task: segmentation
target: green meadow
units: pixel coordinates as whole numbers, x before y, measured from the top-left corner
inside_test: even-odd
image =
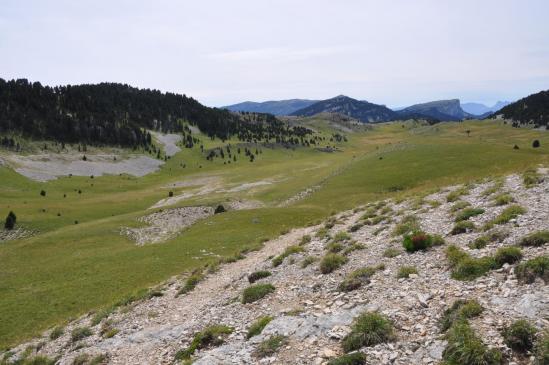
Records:
[[[32,237],[0,243],[0,350],[85,313],[109,306],[144,289],[205,264],[216,256],[230,256],[247,249],[259,248],[264,239],[275,237],[286,230],[311,224],[340,211],[377,199],[421,194],[445,186],[523,171],[532,166],[549,165],[549,133],[539,131],[513,128],[498,121],[471,121],[460,123],[444,123],[428,126],[411,123],[387,123],[345,134],[349,142],[336,143],[339,151],[330,153],[311,148],[284,149],[262,147],[262,152],[253,164],[243,158],[227,166],[218,160],[207,161],[198,149],[185,149],[167,161],[159,171],[140,178],[128,176],[66,177],[43,183],[32,181],[0,165],[0,216],[2,220],[11,209],[17,214],[19,226],[37,232]],[[238,200],[261,202],[263,206],[257,209],[229,211],[200,221],[167,242],[139,247],[120,233],[122,227],[139,225],[137,218],[156,211],[148,208],[169,194],[196,193],[202,186],[172,186],[180,181],[208,181],[218,187],[207,194],[195,194],[173,206],[212,205]],[[314,118],[303,121],[327,136],[333,127],[323,120]],[[313,193],[289,205],[279,205],[287,199],[310,187],[317,187]],[[224,144],[204,138],[206,149]],[[531,146],[534,139],[540,140],[541,147],[535,149]]]

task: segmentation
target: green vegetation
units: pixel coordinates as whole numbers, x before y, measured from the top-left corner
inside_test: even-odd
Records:
[[[304,258],[301,264],[301,267],[304,268],[305,268],[317,261],[318,261],[318,258],[314,256],[308,256]]]
[[[376,312],[365,312],[355,319],[351,328],[351,332],[343,339],[342,345],[345,352],[349,352],[357,350],[363,347],[367,347],[390,341],[394,339],[394,331],[392,322],[384,316]]]
[[[520,246],[541,246],[546,243],[549,242],[549,231],[545,230],[540,231],[534,232],[522,238],[519,243]]]
[[[527,210],[518,205],[512,205],[503,210],[498,216],[491,221],[485,226],[485,230],[491,228],[495,224],[499,225],[507,223],[511,220],[516,218],[520,215],[524,214]]]
[[[5,220],[4,227],[4,229],[9,230],[10,230],[14,229],[16,222],[17,218],[14,212],[12,211],[10,211],[7,216]]]
[[[408,234],[414,231],[418,231],[420,228],[419,222],[416,216],[412,215],[408,215],[404,217],[403,217],[401,221],[395,227],[393,233],[393,235],[401,235]]]
[[[337,253],[343,250],[344,248],[344,247],[341,243],[337,242],[330,242],[330,243],[325,246],[327,247],[325,247],[327,251],[333,253]]]
[[[512,202],[514,202],[514,198],[508,193],[503,193],[494,197],[494,202],[496,206],[500,206],[509,204]]]
[[[248,275],[248,280],[250,284],[252,284],[261,279],[271,276],[271,272],[270,271],[262,270],[261,271],[257,271],[252,273]]]
[[[461,220],[463,221],[458,221],[454,226],[450,232],[451,235],[456,235],[469,232],[474,230],[475,226],[473,222],[466,220]]]
[[[486,256],[481,258],[474,258],[456,246],[452,245],[447,248],[446,255],[452,269],[452,278],[459,280],[473,280],[484,275],[490,271],[500,267],[494,258],[490,256]]]
[[[264,316],[259,318],[252,324],[248,330],[246,337],[248,339],[255,336],[260,334],[267,325],[271,322],[273,318],[270,316]]]
[[[337,232],[332,239],[332,242],[337,243],[343,242],[347,241],[351,239],[350,235],[346,232],[342,231],[338,232]]]
[[[327,254],[321,259],[320,264],[320,270],[323,274],[327,274],[332,272],[337,269],[343,265],[347,262],[347,260],[344,256],[336,254],[330,253],[328,254]]]
[[[472,249],[481,249],[487,246],[487,245],[489,241],[487,237],[485,236],[480,236],[473,241],[468,244],[468,247]]]
[[[472,300],[456,300],[450,308],[446,309],[440,321],[441,331],[445,332],[455,323],[463,320],[473,318],[481,314],[483,310],[482,306],[475,300],[471,299]]]
[[[277,352],[279,348],[286,344],[287,340],[286,336],[279,335],[275,335],[270,337],[262,342],[258,344],[255,354],[257,357],[261,358],[273,355]]]
[[[537,171],[537,169],[529,169],[524,172],[522,176],[524,185],[528,188],[530,188],[538,184],[543,181],[543,180],[541,176]]]
[[[521,352],[525,352],[530,351],[533,347],[534,342],[537,331],[528,321],[524,320],[517,320],[511,324],[503,330],[502,334],[505,340],[506,345],[510,348],[516,351]]]
[[[454,203],[450,209],[451,212],[456,212],[465,208],[471,205],[469,202],[460,200]]]
[[[515,263],[521,260],[523,256],[521,249],[515,246],[510,246],[506,247],[502,247],[497,250],[494,256],[495,261],[498,266],[502,266],[506,263],[511,264]]]
[[[311,236],[309,235],[303,235],[301,239],[299,245],[305,245],[311,242]]]
[[[462,210],[456,215],[455,222],[458,222],[467,220],[472,217],[482,214],[486,211],[485,210],[481,208],[466,208]]]
[[[344,249],[342,253],[343,255],[347,255],[354,251],[365,249],[365,246],[361,244],[356,242],[352,242],[351,244]]]
[[[448,344],[443,353],[443,359],[447,365],[498,365],[502,364],[502,355],[497,349],[488,349],[478,336],[474,332],[466,320],[462,320],[455,323],[451,326],[446,336]]]
[[[397,278],[409,278],[410,274],[416,274],[417,276],[418,272],[417,269],[413,266],[401,266],[398,271],[397,276]]]
[[[355,353],[345,354],[339,357],[332,359],[328,361],[328,365],[362,365],[366,364],[366,357],[363,353],[357,352],[353,352]]]
[[[243,291],[242,299],[242,303],[251,303],[261,299],[270,293],[274,292],[275,288],[272,284],[256,284],[250,286]]]
[[[88,327],[77,327],[72,330],[71,335],[71,340],[72,342],[76,342],[81,340],[92,335],[92,330]]]
[[[515,271],[518,281],[524,283],[529,284],[534,282],[537,277],[538,277],[545,281],[546,283],[549,282],[549,256],[538,256],[538,257],[528,260],[516,266]]]
[[[272,264],[273,262],[273,267],[275,267],[279,266],[284,262],[285,258],[291,255],[299,253],[304,252],[304,248],[302,246],[298,245],[291,245],[293,246],[288,246],[284,251],[283,253],[273,259]]]
[[[199,349],[203,349],[209,347],[213,347],[221,345],[224,341],[224,336],[228,335],[232,333],[234,329],[230,327],[223,325],[213,325],[195,334],[194,338],[188,348],[178,351],[175,355],[175,360],[180,360],[189,359],[195,351]]]
[[[537,342],[535,346],[534,353],[535,356],[534,365],[547,365],[549,362],[549,331],[546,331],[543,335]]]
[[[432,246],[432,236],[420,231],[417,231],[413,233],[405,236],[403,240],[403,246],[407,252],[415,252],[421,250],[425,250]]]
[[[53,328],[49,335],[50,340],[54,340],[58,338],[63,335],[64,331],[64,328],[59,326]]]
[[[202,273],[200,272],[196,272],[188,277],[185,281],[184,285],[178,290],[177,295],[185,294],[193,290],[203,278],[204,277]]]
[[[401,250],[394,248],[388,248],[383,252],[383,256],[388,258],[392,258],[397,256],[401,254],[402,252]]]
[[[385,269],[385,264],[377,264],[379,265],[366,267],[355,270],[347,275],[343,281],[339,285],[337,289],[344,292],[348,292],[359,288],[365,283],[369,283],[369,278],[377,272]]]
[[[461,187],[449,193],[446,197],[447,202],[454,202],[458,200],[461,196],[466,195],[469,193],[467,187]]]
[[[406,122],[406,129],[395,123],[372,125],[371,129],[346,135],[348,140],[337,153],[325,153],[312,148],[272,146],[258,146],[263,152],[251,164],[236,153],[238,162],[224,165],[220,158],[206,161],[207,151],[228,146],[256,149],[236,139],[212,140],[202,133],[192,134],[204,144],[204,154],[197,148],[187,148],[166,161],[159,171],[140,178],[125,175],[95,176],[91,187],[89,177],[68,176],[42,183],[28,180],[5,166],[0,167],[0,213],[4,219],[11,209],[17,214],[17,226],[37,232],[34,236],[0,244],[0,274],[4,290],[0,298],[0,348],[8,347],[83,314],[122,302],[173,276],[194,270],[214,260],[215,256],[238,258],[242,248],[261,247],[260,239],[276,237],[281,231],[325,220],[334,211],[340,211],[383,199],[397,201],[410,196],[420,196],[439,187],[461,184],[489,176],[500,176],[549,162],[549,156],[545,148],[549,143],[549,137],[545,132],[513,128],[498,121],[487,120],[420,126]],[[215,207],[221,203],[240,199],[261,201],[265,208],[244,210],[232,210],[206,218],[165,243],[138,247],[120,232],[120,228],[140,226],[136,219],[152,212],[147,209],[172,192],[174,196],[197,192],[191,187],[172,187],[176,183],[198,178],[216,179],[222,190],[192,197],[173,206],[208,205]],[[310,126],[326,137],[334,133],[329,121],[320,117],[300,121],[305,127]],[[317,191],[290,205],[278,207],[280,203],[311,186],[321,186]],[[226,192],[234,187],[264,179],[276,182],[245,191]],[[18,140],[28,153],[40,152],[43,143]],[[525,146],[539,138],[542,148],[513,150],[513,144]],[[105,152],[89,145],[86,156]],[[467,129],[477,138],[457,138]],[[123,156],[134,152],[130,149],[121,151]],[[48,191],[45,197],[39,195],[40,190]],[[205,257],[203,250],[212,254]]]

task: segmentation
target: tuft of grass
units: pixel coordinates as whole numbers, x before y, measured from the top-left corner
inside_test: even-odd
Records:
[[[482,192],[481,195],[485,197],[489,196],[499,191],[500,191],[503,186],[503,181],[501,180],[497,180],[499,181],[495,181],[493,185]]]
[[[304,258],[301,264],[301,267],[304,268],[305,268],[317,261],[318,261],[318,258],[314,256],[308,256]]]
[[[472,249],[481,249],[487,246],[488,242],[489,242],[487,237],[485,236],[480,236],[473,241],[468,244],[468,247]]]
[[[466,208],[462,210],[456,215],[455,222],[458,222],[467,220],[472,217],[482,214],[486,211],[485,210],[481,208]]]
[[[311,236],[309,235],[303,235],[301,239],[299,245],[305,245],[311,242]]]
[[[456,322],[461,320],[468,319],[476,317],[482,313],[483,309],[481,305],[475,299],[467,300],[460,299],[455,301],[449,308],[445,310],[442,317],[439,322],[442,332],[446,331]]]
[[[469,281],[486,274],[488,272],[499,267],[495,259],[490,256],[479,258],[474,258],[456,246],[452,245],[447,248],[446,252],[446,256],[452,270],[452,278],[459,280],[464,280]]]
[[[543,230],[541,231],[533,232],[526,236],[521,239],[519,243],[520,246],[541,246],[546,243],[549,242],[549,231],[547,230]]]
[[[446,197],[446,201],[449,202],[454,202],[458,200],[461,196],[466,195],[470,192],[469,191],[466,187],[461,187],[449,193]]]
[[[263,342],[259,343],[255,353],[256,357],[263,358],[275,354],[278,350],[278,349],[286,344],[288,340],[286,336],[278,335],[274,335],[263,341]]]
[[[431,246],[441,246],[445,244],[446,243],[444,239],[441,235],[435,234],[433,235],[431,235]]]
[[[467,220],[463,220],[456,223],[450,232],[451,235],[456,235],[469,232],[474,230],[475,226],[473,222]]]
[[[489,349],[474,332],[467,321],[465,320],[454,323],[448,332],[446,337],[448,344],[443,353],[443,359],[447,365],[498,365],[502,364],[502,353],[495,349]]]
[[[365,249],[365,246],[359,243],[355,242],[353,242],[353,243],[344,249],[342,253],[343,255],[347,255],[354,251]]]
[[[330,243],[325,246],[327,247],[325,247],[327,251],[333,253],[337,253],[343,250],[344,248],[344,247],[341,243],[337,242],[330,242]]]
[[[514,202],[514,198],[508,193],[503,193],[494,197],[494,202],[496,206],[501,206],[509,204],[512,202]]]
[[[419,222],[417,217],[413,215],[408,215],[404,217],[403,217],[401,221],[395,227],[393,231],[393,235],[396,236],[401,235],[408,234],[414,231],[418,231],[420,228]]]
[[[63,335],[64,331],[64,328],[59,326],[53,328],[49,335],[50,340],[54,340],[58,338]]]
[[[538,173],[536,169],[529,169],[524,172],[522,176],[525,187],[530,188],[542,182],[543,182],[543,180],[542,176]]]
[[[534,282],[537,277],[538,277],[545,281],[546,283],[549,282],[549,256],[538,256],[538,257],[531,259],[520,264],[515,267],[515,273],[519,282],[529,284]]]
[[[347,260],[344,256],[336,254],[330,253],[325,255],[322,259],[320,263],[320,270],[323,274],[327,274],[330,273],[339,268],[347,262]]]
[[[350,235],[346,232],[342,231],[338,231],[334,236],[332,240],[332,242],[336,243],[343,242],[347,241],[351,239]]]
[[[456,212],[465,208],[471,205],[469,202],[460,200],[454,203],[450,209],[451,212]]]
[[[254,322],[253,322],[248,330],[246,337],[248,339],[255,336],[260,334],[267,325],[272,321],[273,317],[269,316],[264,316],[259,318]]]
[[[510,246],[506,247],[502,247],[497,250],[494,256],[494,258],[498,266],[502,266],[506,263],[511,264],[515,263],[521,260],[523,256],[521,249],[515,246]]]
[[[355,353],[346,354],[330,360],[327,365],[362,365],[366,364],[366,357],[363,353],[359,352],[353,352]]]
[[[413,266],[401,266],[398,271],[397,276],[397,278],[409,278],[409,275],[412,274],[418,274],[418,273],[417,269]]]
[[[502,331],[502,335],[504,339],[507,346],[517,352],[525,353],[533,348],[535,337],[537,332],[536,328],[531,325],[528,321],[524,320],[517,320],[508,326]]]
[[[349,230],[347,231],[351,232],[355,232],[362,228],[364,225],[364,223],[357,223],[353,225],[349,228]]]
[[[545,365],[549,364],[549,331],[546,331],[543,335],[537,342],[535,346],[534,353],[535,358],[534,361],[534,365]]]
[[[242,303],[251,303],[261,299],[267,295],[275,291],[275,287],[271,284],[257,284],[247,287],[243,292],[242,299]]]
[[[504,224],[509,222],[510,220],[515,219],[520,215],[524,214],[527,210],[525,209],[519,205],[511,205],[505,209],[495,218],[490,222],[491,225],[495,224],[499,225]]]
[[[189,276],[185,281],[184,285],[178,290],[177,295],[180,295],[188,293],[194,289],[203,278],[204,277],[202,273],[200,272],[195,272],[195,273]]]
[[[411,234],[405,236],[402,244],[406,251],[411,252],[415,252],[421,250],[425,250],[432,246],[432,236],[420,231],[416,231]]]
[[[271,276],[271,272],[270,271],[262,270],[261,271],[257,271],[252,273],[248,275],[248,280],[250,284],[252,284],[261,279]]]
[[[292,245],[287,247],[283,253],[273,259],[272,263],[274,268],[275,267],[280,266],[283,262],[285,258],[291,255],[303,252],[306,250],[301,246],[299,245]]]
[[[390,341],[394,339],[394,331],[392,322],[388,318],[377,312],[365,312],[356,318],[351,328],[351,332],[344,338],[342,343],[343,349],[346,353],[357,350],[363,347],[367,347]]]
[[[380,265],[366,267],[355,270],[347,275],[343,281],[339,285],[337,289],[344,292],[348,292],[360,288],[364,284],[369,282],[369,278],[377,272],[385,269],[385,264],[378,264]]]
[[[315,237],[320,238],[320,239],[324,238],[328,236],[328,229],[324,227],[322,227],[316,232]]]
[[[190,345],[186,349],[180,350],[175,354],[175,360],[179,361],[180,360],[189,359],[196,350],[203,349],[208,347],[212,347],[221,345],[224,341],[224,336],[231,334],[234,330],[233,328],[228,326],[222,325],[213,325],[195,334],[195,335]]]
[[[401,254],[402,252],[401,250],[394,248],[388,248],[383,252],[383,256],[388,258],[392,258],[397,256]]]
[[[71,335],[71,340],[72,342],[76,342],[81,340],[92,335],[92,330],[88,327],[77,327],[72,330]]]

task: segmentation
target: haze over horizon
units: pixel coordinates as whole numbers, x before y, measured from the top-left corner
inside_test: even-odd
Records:
[[[0,13],[0,78],[25,78],[51,85],[109,82],[118,82],[190,95],[206,105],[221,106],[246,101],[261,101],[298,98],[325,99],[341,94],[393,107],[400,107],[431,100],[459,98],[463,102],[481,102],[492,106],[497,100],[515,100],[535,92],[549,88],[549,29],[544,18],[549,12],[549,3],[541,0],[517,1],[464,1],[458,2],[428,0],[412,2],[348,1],[336,4],[326,1],[279,1],[274,4],[240,0],[228,3],[212,1],[191,2],[161,1],[151,3],[143,1],[85,1],[81,2],[59,1],[47,2],[6,0]]]

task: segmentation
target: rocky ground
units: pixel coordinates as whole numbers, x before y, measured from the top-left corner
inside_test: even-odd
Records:
[[[539,278],[530,284],[519,283],[515,274],[516,264],[506,264],[473,280],[463,281],[453,279],[445,253],[448,246],[453,243],[475,258],[495,253],[498,248],[513,245],[530,232],[549,229],[549,176],[543,171],[544,181],[527,189],[518,175],[509,175],[499,186],[495,181],[468,185],[457,199],[485,211],[469,219],[478,228],[461,234],[450,235],[456,215],[452,210],[457,201],[448,202],[448,194],[463,187],[451,187],[421,198],[384,202],[341,213],[320,225],[295,230],[266,243],[260,251],[248,253],[242,260],[221,265],[217,271],[207,274],[189,293],[177,295],[183,285],[182,278],[173,278],[156,291],[151,297],[121,308],[98,319],[92,313],[69,324],[58,338],[50,340],[50,330],[43,336],[13,349],[13,360],[26,349],[30,352],[59,358],[59,364],[73,364],[78,357],[103,355],[105,364],[173,364],[177,351],[188,347],[194,335],[212,324],[224,324],[234,329],[222,344],[197,350],[192,357],[195,364],[323,364],[342,353],[341,339],[349,333],[354,318],[365,311],[377,311],[392,320],[396,337],[391,341],[360,349],[366,356],[368,364],[439,364],[447,342],[440,329],[440,319],[445,309],[458,299],[476,299],[484,309],[480,315],[470,320],[471,326],[487,346],[501,350],[509,364],[528,364],[533,362],[531,355],[519,356],[505,345],[500,331],[513,320],[526,319],[540,330],[549,329],[549,286]],[[402,237],[394,232],[406,215],[414,215],[425,233],[443,235],[445,243],[423,251],[407,254],[402,247]],[[247,275],[258,270],[267,270],[272,274],[257,283],[271,283],[276,289],[261,299],[247,304],[242,303],[242,291],[250,286]],[[339,239],[346,251],[347,263],[331,273],[322,274],[317,260],[324,256],[334,239]],[[338,286],[348,274],[359,268],[378,266],[381,262],[384,266],[369,277],[362,286],[352,291],[341,291]],[[479,228],[497,216],[512,203],[522,206],[526,212],[485,232]],[[259,358],[257,350],[261,343],[274,335],[286,335],[286,341],[276,352]],[[265,314],[274,318],[259,335],[245,339],[250,325]],[[288,246],[301,244],[302,236],[311,236],[300,245],[303,251],[288,255],[279,266],[273,267],[273,257],[282,253]],[[480,249],[469,248],[467,244],[487,233],[498,232],[499,239]],[[549,243],[536,247],[522,247],[523,261],[549,253]],[[503,192],[508,192],[515,202],[498,206],[493,198]],[[78,327],[90,328],[90,335],[78,340],[71,339],[71,333]],[[399,267],[415,266],[417,273],[405,278],[397,278]],[[375,212],[365,219],[365,212]],[[313,262],[304,268],[305,260]]]

